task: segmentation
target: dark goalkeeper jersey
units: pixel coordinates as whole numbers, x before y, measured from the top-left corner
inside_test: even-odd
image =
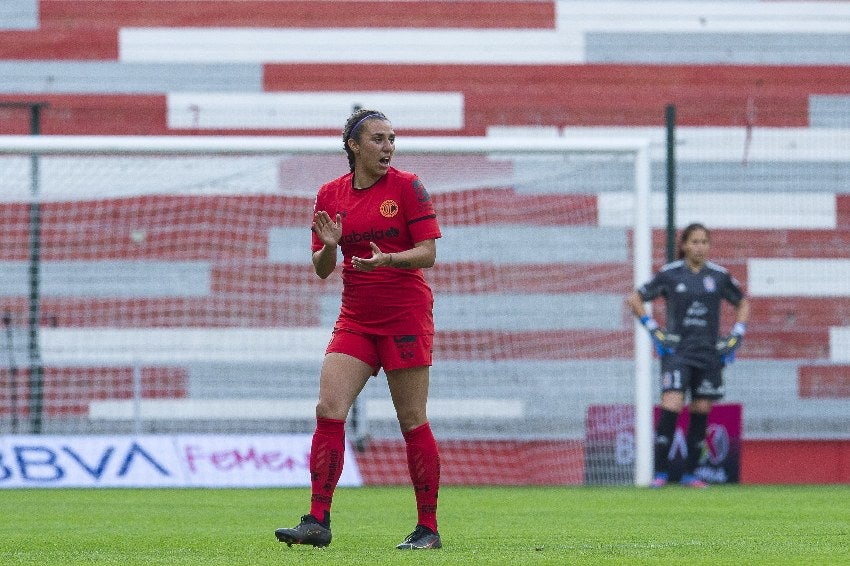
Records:
[[[659,297],[665,298],[667,314],[666,326],[669,331],[681,336],[681,341],[675,352],[682,357],[700,363],[709,363],[716,358],[716,342],[720,334],[720,313],[721,301],[725,300],[736,307],[745,296],[739,283],[726,269],[709,261],[695,274],[683,259],[662,266],[653,279],[639,288],[638,292],[644,301],[651,301]]]

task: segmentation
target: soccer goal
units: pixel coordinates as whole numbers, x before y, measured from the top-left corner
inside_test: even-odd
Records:
[[[0,307],[4,311],[5,339],[0,365],[0,418],[8,431],[63,434],[312,432],[320,362],[340,305],[340,268],[326,281],[315,277],[310,262],[310,220],[317,187],[349,170],[340,139],[325,137],[10,137],[0,138]],[[651,472],[652,389],[650,344],[644,332],[637,332],[623,300],[636,282],[649,279],[651,267],[649,211],[650,173],[648,142],[638,139],[399,137],[393,165],[418,174],[434,201],[443,234],[437,249],[437,264],[425,273],[435,293],[435,348],[428,410],[441,450],[447,483],[648,483]],[[377,476],[391,478],[398,463],[381,462],[400,437],[383,372],[366,386],[349,420],[350,436]]]

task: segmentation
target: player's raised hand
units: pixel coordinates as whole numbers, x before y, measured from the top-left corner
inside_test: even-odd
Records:
[[[342,223],[340,214],[338,213],[333,221],[326,211],[317,211],[314,216],[312,228],[324,245],[330,246],[336,246],[342,236]]]
[[[352,256],[352,264],[355,269],[362,271],[368,272],[378,267],[386,266],[391,263],[391,254],[384,254],[374,242],[370,242],[370,246],[372,250],[372,257],[368,258],[361,258],[357,256]]]

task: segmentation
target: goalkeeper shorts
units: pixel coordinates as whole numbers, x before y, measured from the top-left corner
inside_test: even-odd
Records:
[[[716,400],[722,399],[725,393],[721,364],[713,364],[709,367],[699,367],[686,361],[675,354],[663,357],[661,363],[661,388],[662,392],[672,391],[689,392],[692,399],[697,398]]]
[[[383,367],[387,371],[432,365],[433,341],[433,335],[379,335],[363,333],[351,330],[338,328],[333,331],[331,340],[325,353],[342,353],[357,358],[373,368],[373,376]]]

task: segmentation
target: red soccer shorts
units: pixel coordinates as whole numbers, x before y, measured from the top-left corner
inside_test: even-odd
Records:
[[[373,375],[376,375],[382,366],[385,371],[432,365],[433,335],[382,335],[368,334],[342,329],[335,329],[331,340],[325,353],[343,353],[359,359],[373,368]]]

